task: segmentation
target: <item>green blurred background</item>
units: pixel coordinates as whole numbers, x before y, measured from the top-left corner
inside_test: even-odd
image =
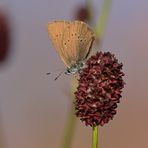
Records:
[[[56,81],[53,80],[58,72],[53,72],[52,76],[47,76],[46,72],[65,68],[48,38],[47,29],[47,23],[56,19],[73,20],[76,12],[79,7],[85,5],[85,0],[0,0],[0,12],[7,20],[10,38],[10,44],[7,55],[4,60],[0,62],[0,148],[60,148],[68,113],[71,106],[70,88],[71,76],[64,75]],[[103,127],[100,127],[100,148],[148,148],[148,115],[148,96],[147,92],[148,86],[148,70],[147,66],[148,62],[148,4],[148,0],[113,0],[102,45],[103,51],[110,51],[116,54],[117,58],[124,64],[124,68],[126,85],[124,89],[122,98],[118,108],[118,112],[113,121]],[[72,146],[72,148],[91,148],[91,127],[85,127],[78,119],[76,126]],[[100,13],[103,0],[93,0],[92,3],[94,20],[97,22]]]

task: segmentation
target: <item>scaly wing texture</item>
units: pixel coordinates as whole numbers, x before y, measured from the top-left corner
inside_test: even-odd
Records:
[[[70,24],[65,30],[63,36],[63,41],[62,39],[63,44],[63,48],[65,53],[66,53],[66,58],[67,56],[70,65],[71,65],[79,61],[86,59],[86,58],[90,52],[92,44],[95,38],[94,32],[90,29],[86,23],[79,21],[73,21],[75,22],[70,22]]]
[[[65,49],[63,47],[63,34],[65,29],[69,26],[69,22],[65,21],[53,21],[55,22],[48,23],[48,31],[49,37],[51,40],[53,45],[56,49],[63,62],[65,63],[65,65],[69,67],[70,63],[69,58],[67,56]]]

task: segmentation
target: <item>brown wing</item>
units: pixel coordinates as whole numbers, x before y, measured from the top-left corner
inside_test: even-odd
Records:
[[[88,55],[91,49],[92,44],[95,38],[94,32],[90,29],[86,23],[79,21],[73,21],[75,22],[71,22],[69,26],[65,29],[63,36],[63,48],[65,53],[66,51],[66,56],[69,62],[70,66],[75,63],[79,61],[81,61],[85,59]]]
[[[62,39],[63,41],[63,35],[65,28],[67,28],[69,26],[69,22],[65,21],[53,21],[55,22],[48,23],[48,31],[49,37],[51,40],[53,45],[56,49],[62,60],[65,64],[67,67],[70,63],[68,62],[70,62],[66,56],[65,49],[63,48],[63,44]]]

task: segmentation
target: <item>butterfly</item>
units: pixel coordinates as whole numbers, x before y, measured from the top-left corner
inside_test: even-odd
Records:
[[[57,51],[62,60],[67,67],[67,71],[64,73],[69,74],[75,74],[79,72],[84,67],[84,63],[90,53],[92,46],[93,42],[95,39],[95,35],[92,29],[85,23],[81,21],[71,21],[73,22],[67,21],[56,21],[48,23],[48,32],[49,38],[50,38],[53,45]]]

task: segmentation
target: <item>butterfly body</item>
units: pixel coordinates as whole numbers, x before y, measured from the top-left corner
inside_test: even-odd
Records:
[[[79,61],[81,62],[78,62],[74,64],[69,67],[67,67],[67,69],[65,73],[66,74],[75,74],[80,72],[81,70],[82,69],[83,69],[85,64],[84,61]]]
[[[84,62],[88,56],[91,50],[92,44],[95,38],[94,32],[92,31],[86,23],[79,21],[67,22],[69,21],[55,21],[53,22],[48,24],[48,31],[49,37],[51,40],[59,55],[64,63],[67,67],[67,71],[66,74],[74,74],[80,71],[84,66]]]

